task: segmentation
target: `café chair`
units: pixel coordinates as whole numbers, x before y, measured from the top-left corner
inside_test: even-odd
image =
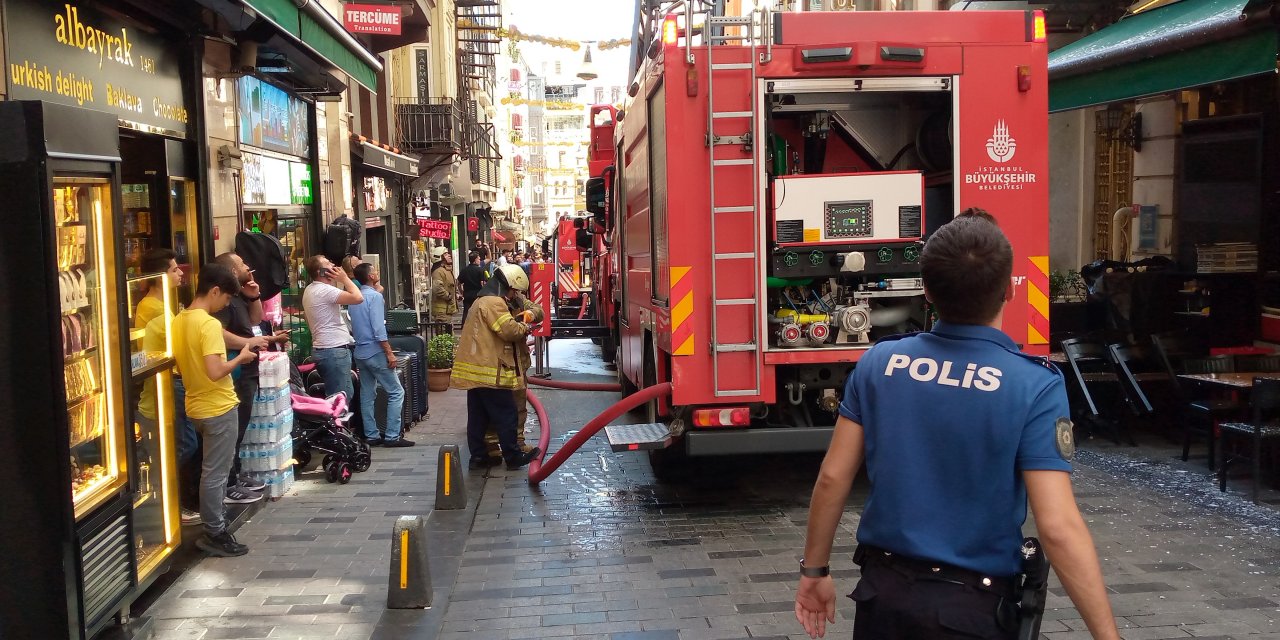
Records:
[[[1175,372],[1171,371],[1173,384],[1177,393],[1182,400],[1181,405],[1185,411],[1183,422],[1184,430],[1182,461],[1188,461],[1192,440],[1198,436],[1204,436],[1208,446],[1208,468],[1214,471],[1216,464],[1214,435],[1220,422],[1238,415],[1241,410],[1240,403],[1231,398],[1195,397],[1191,395],[1193,386],[1179,380]],[[1228,355],[1221,355],[1202,358],[1189,358],[1182,361],[1182,373],[1193,374],[1226,373],[1234,371],[1235,357]]]
[[[1250,422],[1224,422],[1219,425],[1218,435],[1222,461],[1218,470],[1219,491],[1225,492],[1229,467],[1233,464],[1247,460],[1251,462],[1252,481],[1251,498],[1254,503],[1258,502],[1259,488],[1261,481],[1261,463],[1264,444],[1280,441],[1280,397],[1280,379],[1255,378],[1250,394],[1249,405],[1251,417]],[[1237,443],[1246,442],[1249,446],[1246,452],[1237,448],[1228,456],[1225,442],[1229,437]]]
[[[1119,436],[1120,426],[1114,416],[1104,414],[1100,407],[1100,400],[1117,395],[1119,383],[1117,376],[1109,361],[1104,345],[1087,337],[1067,339],[1062,342],[1063,352],[1067,359],[1067,368],[1074,383],[1074,396],[1078,396],[1078,414],[1089,424],[1110,432],[1111,438],[1117,445],[1121,444]]]

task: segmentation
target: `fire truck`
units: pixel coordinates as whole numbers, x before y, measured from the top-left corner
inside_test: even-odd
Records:
[[[603,210],[615,274],[617,369],[624,394],[667,381],[673,394],[648,405],[650,422],[667,426],[671,446],[652,452],[655,467],[685,456],[826,450],[832,433],[843,382],[866,350],[886,336],[930,329],[933,318],[922,288],[918,260],[927,235],[968,206],[990,210],[1014,245],[1014,297],[1005,310],[1003,329],[1029,354],[1048,355],[1048,259],[1047,51],[1043,15],[1032,11],[772,12],[763,8],[742,17],[717,15],[710,4],[692,0],[640,6],[630,96],[617,116],[615,169]]]
[[[611,191],[615,178],[615,126],[617,122],[617,111],[613,105],[594,105],[590,108],[588,121],[589,133],[588,162],[589,178],[586,184],[587,207],[591,214],[592,251],[591,274],[594,285],[593,314],[602,330],[599,340],[602,358],[607,363],[614,362],[617,346],[617,322],[614,292],[617,286],[616,271],[616,255],[612,251],[611,233],[613,215]]]
[[[552,261],[556,265],[555,304],[555,318],[578,320],[583,319],[589,310],[592,291],[590,217],[565,215],[558,220],[556,230],[553,236],[554,255]]]

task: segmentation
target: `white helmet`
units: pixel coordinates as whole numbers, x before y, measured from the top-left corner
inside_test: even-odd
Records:
[[[512,288],[523,293],[527,293],[529,289],[529,280],[527,275],[521,267],[513,264],[499,266],[498,269],[503,276],[507,284]]]
[[[431,253],[433,260],[441,260],[444,255],[448,252],[448,248],[441,246],[432,249]]]

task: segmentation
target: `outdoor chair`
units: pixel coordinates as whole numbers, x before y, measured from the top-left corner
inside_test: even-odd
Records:
[[[1280,441],[1280,424],[1277,420],[1280,415],[1280,379],[1255,378],[1249,401],[1251,422],[1225,422],[1219,425],[1219,448],[1222,453],[1222,462],[1218,470],[1219,491],[1225,492],[1228,470],[1232,464],[1246,460],[1252,463],[1251,475],[1253,482],[1250,499],[1256,504],[1258,499],[1262,468],[1261,464],[1264,444]],[[1248,442],[1248,451],[1241,451],[1238,447],[1228,456],[1226,441],[1229,437],[1237,442]]]
[[[1073,395],[1077,398],[1076,415],[1093,430],[1101,429],[1109,432],[1114,443],[1120,444],[1120,423],[1111,412],[1104,413],[1101,408],[1106,400],[1116,398],[1119,393],[1119,380],[1109,361],[1104,345],[1089,338],[1082,337],[1062,341],[1063,352],[1067,359],[1069,375],[1075,382]]]
[[[1238,415],[1241,409],[1240,403],[1231,398],[1192,397],[1194,386],[1180,381],[1175,374],[1172,380],[1186,410],[1186,414],[1183,421],[1184,437],[1182,460],[1188,461],[1192,440],[1197,436],[1202,436],[1206,439],[1208,447],[1208,469],[1213,470],[1216,466],[1214,434],[1222,421]],[[1192,374],[1227,373],[1234,371],[1235,357],[1228,355],[1186,359],[1183,363],[1182,373]]]
[[[1179,408],[1171,376],[1150,347],[1135,345],[1113,344],[1108,346],[1108,355],[1115,368],[1128,405],[1135,419],[1149,421],[1159,417],[1169,417],[1178,413]],[[1130,436],[1131,444],[1137,445]]]

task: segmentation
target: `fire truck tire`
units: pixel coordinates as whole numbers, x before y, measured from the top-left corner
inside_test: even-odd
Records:
[[[608,336],[601,338],[600,346],[601,346],[602,359],[606,364],[610,364],[614,363],[616,359],[617,344],[612,332]]]
[[[649,455],[649,460],[652,471],[655,478],[662,481],[675,480],[680,478],[690,470],[689,457],[685,451],[683,437],[664,449],[650,450]]]

